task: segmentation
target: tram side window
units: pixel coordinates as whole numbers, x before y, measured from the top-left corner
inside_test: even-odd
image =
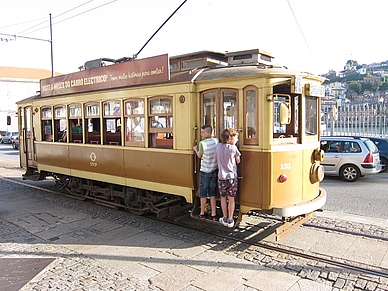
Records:
[[[108,101],[103,104],[104,112],[103,119],[104,117],[104,144],[111,145],[121,145],[121,103],[118,101]]]
[[[207,124],[211,125],[213,129],[212,136],[217,136],[218,133],[217,128],[217,121],[216,100],[216,93],[215,91],[211,91],[209,92],[205,92],[202,94],[203,114],[203,124],[200,126],[204,125],[208,125]]]
[[[54,122],[54,129],[55,127],[54,136],[54,140],[57,142],[66,142],[67,140],[67,130],[66,119],[55,119]]]
[[[54,109],[54,130],[55,128],[54,135],[54,141],[57,142],[67,142],[67,127],[66,114],[66,110],[65,106],[56,106]]]
[[[218,137],[222,131],[226,128],[231,128],[238,129],[238,91],[233,89],[226,89],[222,88],[220,89],[213,89],[201,93],[202,110],[201,115],[202,122],[201,126],[207,124],[212,126],[213,128],[212,136]]]
[[[85,108],[85,112],[86,142],[89,143],[96,144],[100,144],[101,139],[100,120],[100,108],[99,104],[88,104]]]
[[[236,91],[222,90],[222,102],[223,114],[221,122],[221,126],[220,130],[222,130],[226,128],[231,128],[238,129],[238,120],[237,115],[238,111],[237,100],[237,93]]]
[[[49,142],[53,141],[52,119],[52,109],[51,107],[49,108],[42,108],[41,112],[42,126],[42,141],[49,141]]]
[[[126,145],[139,146],[144,146],[145,138],[144,134],[145,130],[145,117],[144,100],[140,99],[133,99],[125,102],[125,141]]]
[[[172,97],[154,97],[149,99],[149,146],[156,148],[166,148],[173,149],[173,122],[172,101]]]
[[[77,143],[82,143],[83,139],[82,132],[83,132],[82,128],[82,119],[78,118],[80,119],[72,119],[70,120],[71,128],[70,127],[71,133],[70,137],[70,142]]]
[[[69,105],[69,109],[70,129],[69,127],[70,133],[69,138],[70,142],[77,143],[81,143],[83,142],[83,138],[82,134],[83,130],[82,131],[83,125],[82,120],[81,105],[77,104],[75,105]]]
[[[318,99],[313,97],[306,97],[305,110],[306,108],[305,115],[305,133],[308,135],[317,135],[318,131]]]
[[[244,124],[244,144],[257,145],[258,143],[258,119],[257,88],[246,88],[244,91],[244,111],[245,115]]]

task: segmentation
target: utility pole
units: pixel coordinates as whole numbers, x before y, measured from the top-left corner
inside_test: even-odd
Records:
[[[53,60],[53,47],[52,30],[52,20],[51,13],[49,14],[50,20],[50,36],[51,52],[51,65],[52,77],[54,77],[54,73]]]

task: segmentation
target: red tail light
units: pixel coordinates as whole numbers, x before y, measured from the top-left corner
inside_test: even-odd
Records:
[[[373,155],[371,153],[367,153],[369,154],[365,157],[364,162],[365,163],[373,163]]]
[[[281,174],[278,179],[279,182],[282,183],[286,182],[287,180],[287,175],[283,174]]]

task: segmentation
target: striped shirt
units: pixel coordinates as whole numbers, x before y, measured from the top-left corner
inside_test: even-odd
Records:
[[[217,162],[215,159],[215,149],[218,142],[218,138],[207,138],[199,142],[199,148],[198,153],[202,155],[201,162],[200,172],[210,173],[217,169]]]

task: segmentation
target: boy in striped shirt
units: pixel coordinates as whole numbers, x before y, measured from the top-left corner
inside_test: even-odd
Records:
[[[203,221],[205,218],[205,207],[208,195],[210,197],[211,211],[211,218],[213,221],[217,221],[216,212],[216,204],[217,182],[217,175],[218,177],[217,168],[218,170],[217,162],[215,158],[215,149],[218,142],[218,138],[212,138],[212,125],[205,125],[201,127],[201,136],[202,140],[198,143],[200,144],[194,146],[193,149],[197,156],[197,157],[201,159],[200,174],[200,212],[199,216]]]

